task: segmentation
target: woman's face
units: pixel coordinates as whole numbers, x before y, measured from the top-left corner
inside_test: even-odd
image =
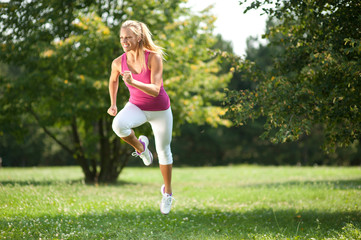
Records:
[[[120,37],[120,41],[123,48],[124,52],[134,51],[137,50],[138,45],[138,41],[137,37],[133,31],[129,28],[121,28]]]

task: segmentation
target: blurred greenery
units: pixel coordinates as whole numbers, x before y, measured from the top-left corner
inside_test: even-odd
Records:
[[[361,114],[360,110],[361,96],[361,76],[360,72],[361,60],[361,33],[360,29],[361,17],[361,6],[360,1],[318,1],[314,0],[304,1],[258,0],[251,3],[240,2],[247,5],[246,11],[262,7],[263,11],[268,14],[273,21],[264,36],[269,42],[269,46],[261,50],[272,50],[272,58],[266,58],[262,61],[242,61],[237,65],[237,69],[245,74],[247,78],[252,79],[256,86],[252,89],[244,89],[240,91],[230,91],[227,98],[227,103],[229,107],[228,116],[238,123],[243,124],[255,119],[264,118],[264,137],[278,143],[298,140],[302,136],[311,134],[315,128],[322,129],[324,149],[328,152],[333,152],[338,147],[345,147],[360,143],[361,129]],[[258,67],[268,62],[272,64],[270,68]],[[253,52],[248,52],[251,57]]]
[[[16,148],[15,141],[19,140],[25,149],[24,143],[33,144],[39,152],[38,161],[34,156],[29,149],[23,158],[33,158],[27,164],[32,165],[36,162],[46,164],[61,151],[81,166],[87,182],[114,182],[127,163],[132,149],[118,139],[111,129],[112,118],[105,113],[109,105],[108,82],[111,61],[122,53],[118,35],[121,22],[126,19],[137,19],[149,25],[158,44],[166,48],[167,60],[164,69],[164,84],[171,99],[175,122],[175,132],[179,132],[180,125],[184,123],[209,124],[213,126],[231,124],[228,120],[220,118],[219,114],[224,112],[218,103],[224,98],[223,89],[232,77],[230,73],[219,74],[220,68],[218,58],[209,53],[208,49],[217,41],[212,34],[215,18],[207,10],[199,14],[194,14],[186,8],[183,1],[52,1],[23,1],[14,0],[1,4],[0,12],[1,18],[1,60],[4,71],[1,75],[0,109],[0,134],[6,136],[2,140],[3,156],[7,164],[13,165],[7,155],[21,163],[25,161],[9,151]],[[121,84],[118,95],[119,108],[127,102],[129,94],[126,88]],[[53,150],[49,160],[47,153],[55,142],[61,147]],[[150,135],[150,128],[146,125],[137,131]],[[67,160],[60,158],[58,162],[69,163]]]
[[[10,1],[0,5],[1,27],[0,96],[0,154],[4,166],[81,165],[86,182],[114,182],[125,166],[142,164],[136,160],[129,157],[132,149],[117,138],[111,129],[112,118],[105,114],[109,104],[108,83],[111,61],[122,53],[118,36],[120,23],[126,19],[137,19],[149,25],[155,41],[166,49],[167,56],[164,66],[164,85],[170,97],[174,116],[174,136],[172,144],[175,166],[188,165],[196,166],[252,163],[272,165],[361,165],[361,149],[358,140],[346,144],[346,130],[337,124],[331,129],[327,127],[331,120],[326,105],[335,110],[329,100],[322,111],[329,117],[323,122],[320,113],[317,121],[299,120],[306,115],[295,113],[298,122],[288,118],[306,105],[301,97],[285,109],[289,101],[293,101],[298,86],[309,91],[313,90],[311,83],[323,83],[325,87],[343,89],[337,82],[326,80],[324,76],[331,77],[329,71],[343,70],[335,63],[317,63],[326,76],[319,73],[310,79],[295,67],[308,67],[307,62],[290,67],[287,63],[304,56],[305,46],[312,47],[313,42],[299,47],[292,37],[302,36],[298,21],[282,21],[282,11],[268,12],[270,16],[279,14],[268,20],[266,34],[268,41],[265,45],[259,44],[258,39],[250,37],[247,42],[246,57],[240,57],[233,54],[232,44],[213,33],[215,17],[207,9],[197,15],[184,6],[184,1],[124,1],[120,4],[116,1],[43,1]],[[354,72],[354,56],[358,56],[357,41],[350,39],[342,43],[345,49],[355,49],[341,58],[343,66],[348,66]],[[328,153],[320,150],[332,134],[344,134],[340,141],[344,146]],[[284,120],[268,131],[270,137],[276,135],[275,141],[260,137],[270,122],[270,117]],[[299,131],[296,135],[281,135],[280,129],[301,126],[309,126],[308,132]],[[128,100],[128,90],[121,85],[118,96],[119,108]],[[225,112],[222,102],[230,104],[229,119],[242,125],[233,126],[229,120],[219,116]],[[338,119],[342,124],[347,109],[338,104]],[[272,83],[277,76],[282,74],[282,92]],[[149,125],[136,129],[137,134],[150,134]],[[357,82],[347,77],[354,89],[353,93],[357,95]],[[357,118],[350,118],[353,122],[357,127]],[[305,19],[317,20],[306,14]],[[225,88],[230,91],[225,97]],[[288,78],[295,82],[286,83]],[[260,99],[262,88],[265,92]],[[301,73],[298,78],[293,73]],[[296,4],[296,10],[302,6]],[[346,64],[349,58],[351,66]]]
[[[358,140],[346,147],[334,149],[336,150],[328,153],[322,150],[324,145],[325,133],[322,125],[318,124],[313,126],[309,135],[304,134],[300,136],[298,140],[279,143],[274,143],[268,139],[260,138],[264,131],[264,125],[266,122],[266,117],[262,116],[257,119],[230,128],[221,126],[214,128],[204,125],[200,126],[190,125],[186,125],[182,126],[182,134],[174,139],[174,151],[181,164],[201,166],[208,165],[224,165],[242,163],[253,163],[271,165],[361,165],[361,150]],[[247,46],[245,59],[232,54],[232,48],[220,38],[221,43],[216,44],[215,48],[222,49],[217,53],[223,57],[222,68],[225,71],[233,71],[233,77],[227,88],[237,94],[246,91],[252,91],[256,90],[259,83],[255,80],[261,72],[267,73],[272,72],[275,65],[273,61],[276,56],[284,53],[285,49],[284,46],[270,42],[266,44],[260,44],[257,38],[250,36],[247,41]],[[267,32],[275,26],[277,22],[275,19],[269,19],[266,24]],[[231,104],[240,103],[239,96]],[[229,95],[224,102],[233,101]],[[244,101],[245,104],[252,104],[252,101]]]

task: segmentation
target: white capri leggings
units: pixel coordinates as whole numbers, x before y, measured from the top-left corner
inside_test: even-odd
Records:
[[[116,116],[113,121],[112,127],[114,132],[121,138],[129,136],[131,133],[131,129],[139,126],[147,122],[151,124],[155,140],[156,151],[158,156],[159,164],[164,165],[169,165],[173,163],[173,160],[170,146],[172,137],[173,119],[172,112],[170,106],[167,110],[161,111],[144,111],[132,103],[128,102],[120,112]]]

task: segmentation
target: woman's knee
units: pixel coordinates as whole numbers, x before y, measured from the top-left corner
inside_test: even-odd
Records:
[[[169,165],[173,163],[173,159],[172,154],[170,148],[170,147],[163,150],[157,151],[158,159],[159,160],[159,164],[164,165]]]
[[[112,127],[113,131],[117,134],[118,138],[119,136],[120,138],[129,136],[131,133],[131,129],[127,126],[117,119],[114,119],[113,124],[112,122]]]

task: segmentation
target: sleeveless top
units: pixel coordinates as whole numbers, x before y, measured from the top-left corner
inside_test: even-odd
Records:
[[[144,111],[160,111],[167,110],[170,106],[170,100],[164,88],[162,83],[160,90],[159,95],[156,97],[151,96],[136,88],[125,83],[129,90],[130,94],[129,102],[130,102],[137,106]],[[146,84],[151,84],[151,71],[148,67],[148,60],[150,52],[145,50],[145,57],[146,69],[141,70],[141,73],[137,74],[132,73],[133,79],[137,80]],[[130,71],[127,64],[127,57],[125,52],[121,57],[121,67],[122,72],[126,71]]]

